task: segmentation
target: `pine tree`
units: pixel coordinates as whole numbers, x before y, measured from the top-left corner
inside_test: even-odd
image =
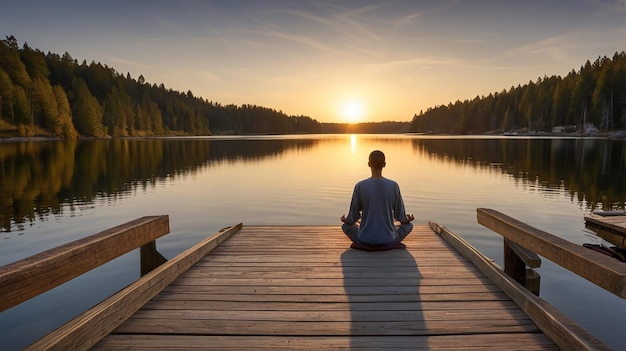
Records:
[[[0,66],[0,118],[10,123],[15,124],[14,112],[15,98],[15,94],[16,88],[13,84],[8,74]]]
[[[24,90],[20,85],[15,88],[15,94],[14,115],[15,122],[18,126],[21,136],[32,136],[32,131],[33,121],[29,98]]]
[[[39,78],[36,78],[33,83],[32,92],[33,90],[31,101],[33,112],[34,123],[37,125],[42,127],[54,135],[59,135],[60,131],[59,124],[57,120],[58,115],[56,98],[52,87],[47,79],[43,80]]]
[[[72,112],[74,124],[79,133],[86,136],[101,137],[105,135],[102,123],[102,108],[89,90],[83,79],[79,77],[75,77],[73,81],[73,87]]]
[[[26,91],[30,88],[31,80],[24,64],[21,60],[19,50],[17,46],[17,42],[13,36],[8,36],[6,40],[0,41],[0,65],[9,75],[12,81]]]
[[[76,138],[78,135],[78,133],[74,127],[72,120],[72,116],[69,101],[64,89],[60,85],[56,85],[53,89],[57,106],[57,110],[56,125],[57,136],[67,138]]]

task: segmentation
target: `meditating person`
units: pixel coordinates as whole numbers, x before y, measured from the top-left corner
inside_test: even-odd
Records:
[[[377,150],[370,152],[368,164],[371,170],[371,177],[360,181],[355,185],[348,215],[342,215],[340,219],[343,223],[342,228],[343,232],[350,238],[353,243],[352,247],[367,250],[381,250],[395,248],[399,246],[404,247],[401,241],[412,231],[414,218],[413,214],[406,214],[399,186],[395,181],[382,177],[382,170],[386,165],[385,156],[382,151]],[[399,221],[400,225],[396,227],[393,220]]]

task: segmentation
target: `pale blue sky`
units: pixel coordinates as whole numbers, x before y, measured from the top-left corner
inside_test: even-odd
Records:
[[[0,36],[15,35],[21,46],[25,41],[33,48],[61,54],[67,51],[75,59],[100,62],[122,73],[137,77],[141,74],[151,83],[164,83],[166,87],[181,91],[191,90],[195,95],[224,104],[257,104],[297,115],[308,115],[321,121],[343,121],[343,105],[352,100],[363,107],[363,120],[409,120],[422,109],[507,89],[545,75],[565,75],[573,69],[577,71],[584,62],[626,50],[626,0],[494,1],[485,0],[379,1],[232,0],[224,1],[185,0],[173,1],[58,1],[4,0],[0,5]]]

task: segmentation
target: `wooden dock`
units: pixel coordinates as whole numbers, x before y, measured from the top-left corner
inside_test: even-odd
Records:
[[[0,268],[0,311],[24,301],[23,292],[35,290],[39,293],[136,247],[141,247],[143,277],[29,346],[26,350],[153,350],[194,349],[241,350],[284,349],[311,350],[330,349],[557,350],[608,350],[604,344],[546,302],[530,292],[462,239],[439,224],[417,225],[405,241],[407,248],[376,252],[366,252],[348,248],[350,243],[338,226],[236,226],[225,228],[163,264],[153,240],[169,232],[168,216],[153,216],[139,219]],[[532,248],[537,240],[548,243],[548,250],[554,250],[554,241],[568,251],[568,246],[531,227],[523,227],[513,219],[491,210],[478,209],[478,220],[510,240],[523,232],[529,235],[528,246]],[[609,259],[598,253],[599,269],[615,284],[611,288],[623,297],[626,270],[606,265]],[[534,267],[539,266],[536,258],[511,242],[510,250]],[[49,274],[64,269],[68,272],[46,282]],[[556,260],[559,264],[579,270],[578,266]],[[78,263],[68,266],[68,259]]]
[[[383,252],[366,252],[349,249],[349,241],[337,226],[293,227],[246,227],[223,243],[176,280],[130,318],[95,346],[95,350],[199,348],[206,349],[362,349],[518,349],[535,350],[558,349],[517,306],[514,302],[428,227],[417,226],[406,242],[408,248]]]
[[[244,227],[183,274],[131,317],[95,346],[94,350],[199,348],[206,349],[347,349],[351,348],[430,349],[513,349],[522,346],[529,350],[558,349],[517,306],[514,302],[428,227],[417,226],[406,242],[408,248],[382,252],[366,252],[349,249],[349,242],[338,226],[290,227]]]
[[[599,236],[621,248],[626,248],[626,212],[618,212],[621,214],[617,215],[607,212],[608,215],[604,215],[596,213],[592,213],[584,217],[587,226],[591,226]]]

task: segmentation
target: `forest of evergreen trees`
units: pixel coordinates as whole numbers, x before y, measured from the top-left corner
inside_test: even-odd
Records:
[[[419,132],[465,134],[499,133],[518,130],[537,131],[551,131],[554,126],[565,126],[571,130],[582,130],[584,123],[590,123],[602,130],[626,129],[626,52],[616,53],[612,58],[602,57],[592,63],[588,61],[577,72],[573,70],[565,77],[556,76],[540,78],[523,86],[512,87],[501,92],[431,108],[414,116],[411,122],[388,122],[355,124],[321,123],[307,116],[290,116],[270,108],[253,105],[224,105],[193,95],[191,91],[184,93],[146,82],[142,75],[135,79],[128,73],[124,75],[100,63],[79,62],[66,53],[62,55],[47,53],[29,47],[25,42],[20,49],[16,37],[8,36],[0,42],[0,137],[15,136],[54,136],[64,138],[84,137],[174,135],[328,133],[386,133]]]
[[[253,105],[222,105],[194,96],[190,91],[183,93],[167,89],[164,85],[148,84],[141,74],[136,80],[128,74],[124,76],[113,69],[99,63],[79,63],[67,53],[61,56],[53,53],[46,54],[25,44],[20,50],[16,37],[9,36],[0,42],[0,136],[30,136],[41,135],[74,138],[79,136],[94,137],[110,136],[115,137],[157,135],[193,135],[267,133],[316,133],[320,131],[320,122],[305,116],[289,116],[280,111]]]
[[[555,126],[565,126],[570,130],[579,132],[584,131],[585,124],[593,124],[598,130],[613,130],[626,128],[626,52],[614,54],[612,59],[605,57],[599,58],[592,63],[588,61],[577,72],[573,70],[565,77],[555,76],[540,78],[523,86],[511,87],[509,91],[504,90],[501,92],[435,107],[414,116],[410,126],[413,132],[451,133],[456,134],[477,134],[491,132],[508,132],[521,130],[551,132]]]

